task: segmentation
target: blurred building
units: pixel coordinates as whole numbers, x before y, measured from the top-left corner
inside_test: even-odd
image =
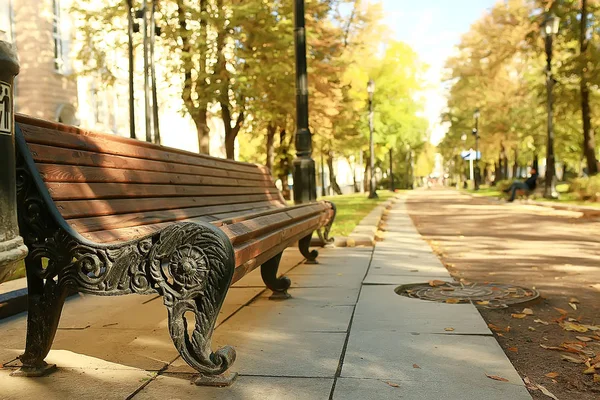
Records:
[[[128,72],[128,62],[126,54],[115,51],[110,61],[118,66],[114,84],[110,86],[103,84],[99,78],[92,76],[78,76],[73,50],[76,46],[78,37],[70,12],[73,0],[0,0],[0,39],[15,43],[20,60],[21,70],[15,82],[15,108],[16,112],[103,132],[129,137]],[[157,65],[159,116],[162,145],[198,152],[196,127],[190,117],[182,111],[179,89],[183,85],[177,85],[178,76],[165,77],[166,72]],[[143,59],[141,53],[136,55],[135,101],[136,138],[145,140],[143,84]],[[212,156],[225,157],[224,140],[225,133],[219,110],[215,108],[209,121],[210,135],[210,152]]]

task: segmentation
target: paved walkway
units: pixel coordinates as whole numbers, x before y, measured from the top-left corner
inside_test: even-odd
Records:
[[[400,297],[393,290],[399,284],[452,279],[415,230],[401,202],[397,202],[389,216],[387,238],[375,248],[339,248],[321,250],[320,265],[297,265],[302,261],[295,249],[286,250],[283,265],[293,283],[291,300],[277,302],[268,300],[257,270],[230,289],[212,345],[235,345],[238,356],[233,369],[241,375],[232,387],[219,389],[193,386],[189,383],[193,372],[178,356],[167,333],[166,313],[160,300],[154,296],[130,296],[111,298],[80,296],[68,300],[54,345],[48,359],[62,368],[50,377],[32,379],[8,377],[15,358],[24,346],[25,315],[0,321],[0,361],[8,365],[0,371],[0,399],[193,399],[261,400],[280,399],[409,399],[422,400],[455,399],[518,400],[530,398],[522,382],[473,305],[438,304]],[[510,382],[493,381],[486,374],[501,376]]]

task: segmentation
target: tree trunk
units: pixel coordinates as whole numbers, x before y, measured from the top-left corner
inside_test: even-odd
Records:
[[[222,119],[224,124],[225,134],[225,143],[226,155],[227,159],[235,160],[235,141],[243,123],[244,117],[244,111],[241,111],[233,127],[231,125],[232,120],[229,105],[230,104],[222,102],[221,105]]]
[[[595,135],[591,123],[591,114],[589,98],[589,91],[587,75],[587,50],[589,43],[587,35],[588,19],[587,0],[582,0],[580,32],[580,54],[582,58],[582,66],[580,80],[581,104],[584,140],[583,147],[583,152],[587,162],[588,172],[590,176],[594,175],[598,173],[598,167],[595,152]]]
[[[342,191],[337,182],[333,164],[333,154],[330,150],[327,154],[327,162],[329,171],[331,187],[337,195],[342,195]]]
[[[267,155],[266,162],[266,167],[273,173],[274,162],[275,158],[274,151],[274,144],[276,129],[277,128],[273,123],[269,123],[267,127],[267,131],[266,154]]]
[[[515,150],[515,158],[513,166],[513,178],[517,178],[518,176],[518,169],[519,167],[518,162],[518,158],[519,154],[518,151],[518,147],[516,147]]]
[[[280,145],[279,150],[281,151],[281,155],[279,163],[279,172],[278,177],[282,183],[282,193],[283,197],[287,200],[291,200],[291,193],[289,189],[288,180],[288,176],[291,171],[291,166],[289,162],[289,145],[286,141],[287,133],[285,129],[280,130]]]
[[[199,110],[198,114],[193,119],[196,126],[199,148],[199,153],[208,155],[210,152],[210,131],[207,122],[207,110]]]

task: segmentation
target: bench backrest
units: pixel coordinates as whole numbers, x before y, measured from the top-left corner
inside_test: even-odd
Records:
[[[17,132],[23,135],[38,169],[61,215],[79,233],[101,231],[201,217],[205,221],[219,220],[250,210],[266,210],[285,206],[285,201],[274,183],[268,170],[262,166],[215,158],[113,135],[96,133],[69,126],[16,114]]]

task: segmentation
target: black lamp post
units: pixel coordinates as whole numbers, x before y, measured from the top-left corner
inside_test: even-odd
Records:
[[[474,189],[479,191],[479,187],[480,183],[479,181],[480,173],[478,152],[479,154],[479,136],[478,125],[480,114],[479,108],[477,108],[474,113],[475,127],[473,130],[473,134],[475,137],[475,164],[474,185]]]
[[[391,147],[389,150],[390,171],[390,191],[393,192],[394,192],[395,189],[394,184],[393,165],[393,150]]]
[[[24,259],[27,254],[27,249],[19,233],[17,218],[15,154],[13,84],[15,76],[19,73],[19,63],[13,46],[9,42],[0,41],[0,283],[14,273],[20,260]]]
[[[552,13],[548,13],[541,31],[545,41],[545,49],[547,58],[546,71],[547,101],[547,154],[544,197],[549,198],[557,198],[558,194],[555,187],[555,165],[554,142],[553,117],[553,88],[555,82],[551,72],[552,58],[553,39],[559,30],[560,19]]]
[[[315,161],[311,158],[312,152],[312,138],[309,129],[308,102],[308,91],[305,24],[305,15],[304,0],[295,0],[295,30],[296,78],[296,104],[297,116],[296,120],[297,126],[295,140],[295,144],[297,156],[293,163],[294,195],[294,200],[295,204],[300,204],[316,200],[317,195],[316,190]]]
[[[136,139],[135,125],[134,94],[134,64],[133,41],[133,34],[135,30],[139,31],[139,24],[135,25],[132,11],[133,4],[132,0],[127,0],[128,28],[128,73],[129,95],[129,111],[130,133],[130,138]]]
[[[371,79],[370,79],[367,86],[367,89],[369,97],[369,115],[370,143],[370,179],[369,190],[370,190],[368,198],[373,199],[379,198],[376,192],[376,187],[374,165],[374,140],[373,136],[374,132],[374,119],[373,102],[373,98],[375,90],[375,82]]]

